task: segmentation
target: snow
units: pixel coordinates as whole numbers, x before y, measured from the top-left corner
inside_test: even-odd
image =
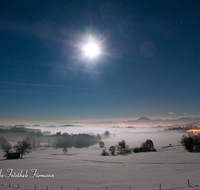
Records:
[[[64,155],[61,148],[55,149],[42,147],[37,149],[23,159],[13,160],[4,160],[2,152],[0,152],[0,169],[2,169],[2,174],[7,175],[6,169],[12,169],[16,172],[24,171],[28,170],[29,176],[32,176],[31,169],[37,169],[38,174],[43,174],[54,175],[54,178],[6,178],[4,177],[0,178],[0,189],[6,190],[19,185],[21,190],[26,188],[34,190],[36,185],[37,190],[46,190],[48,185],[48,190],[60,190],[62,185],[62,190],[75,190],[79,187],[79,190],[105,190],[107,186],[107,190],[128,190],[129,188],[137,190],[152,190],[159,189],[159,184],[161,184],[162,189],[184,189],[186,190],[191,189],[188,185],[188,180],[189,178],[193,190],[200,189],[200,182],[199,178],[200,168],[199,153],[189,153],[184,150],[182,146],[177,146],[183,134],[177,131],[159,132],[154,130],[150,130],[147,132],[143,130],[138,131],[134,129],[113,129],[112,133],[116,135],[108,139],[102,139],[105,143],[107,148],[124,139],[130,147],[138,146],[147,139],[153,140],[157,152],[145,153],[135,153],[127,155],[107,156],[100,156],[101,150],[103,150],[96,145],[86,148],[79,149],[73,148],[68,148],[68,154]],[[171,142],[172,147],[163,148],[163,146],[168,146]],[[8,186],[10,182],[11,187]]]

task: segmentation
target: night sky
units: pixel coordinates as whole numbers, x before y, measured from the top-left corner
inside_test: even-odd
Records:
[[[152,117],[157,116],[161,118],[186,116],[200,116],[200,4],[199,0],[85,0],[0,0],[0,123],[21,122],[30,122],[34,123],[79,120],[121,118],[136,118],[141,116]],[[92,59],[83,54],[83,45],[91,40],[95,40],[99,47],[101,54]]]

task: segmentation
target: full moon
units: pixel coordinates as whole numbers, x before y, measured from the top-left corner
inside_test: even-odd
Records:
[[[90,58],[93,58],[99,55],[100,53],[98,45],[93,42],[89,42],[91,43],[86,44],[83,49],[85,55]]]

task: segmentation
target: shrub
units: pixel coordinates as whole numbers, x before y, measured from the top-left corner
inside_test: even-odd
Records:
[[[102,156],[108,156],[109,154],[110,153],[105,150],[107,149],[103,149],[101,153]]]

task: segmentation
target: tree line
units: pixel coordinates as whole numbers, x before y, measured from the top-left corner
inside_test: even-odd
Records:
[[[114,146],[110,146],[108,150],[108,152],[105,147],[105,143],[102,141],[99,142],[99,144],[100,148],[104,148],[103,149],[101,153],[102,156],[114,155],[121,154],[130,154],[134,152],[134,153],[143,152],[154,152],[158,151],[154,148],[154,144],[152,140],[148,139],[146,141],[142,143],[140,147],[130,148],[129,145],[128,146],[124,140],[123,140],[119,142],[118,143],[118,144]]]
[[[99,143],[101,137],[97,136],[93,136],[88,134],[80,134],[76,135],[77,134],[73,135],[63,135],[57,136],[54,145],[57,147],[62,147],[69,148],[73,147],[78,148],[88,147],[95,144]]]
[[[111,135],[109,131],[105,131],[102,135],[98,134],[97,135],[91,134],[69,134],[65,131],[62,135],[60,131],[56,133],[57,134],[45,136],[39,129],[37,132],[31,131],[28,132],[26,128],[22,127],[11,127],[11,129],[0,129],[0,133],[5,137],[8,139],[12,137],[12,141],[19,141],[22,139],[26,138],[26,141],[31,143],[32,147],[39,147],[41,143],[46,143],[46,146],[63,147],[69,147],[67,148],[74,147],[79,148],[86,147],[99,143],[102,137],[103,138],[107,138]]]

